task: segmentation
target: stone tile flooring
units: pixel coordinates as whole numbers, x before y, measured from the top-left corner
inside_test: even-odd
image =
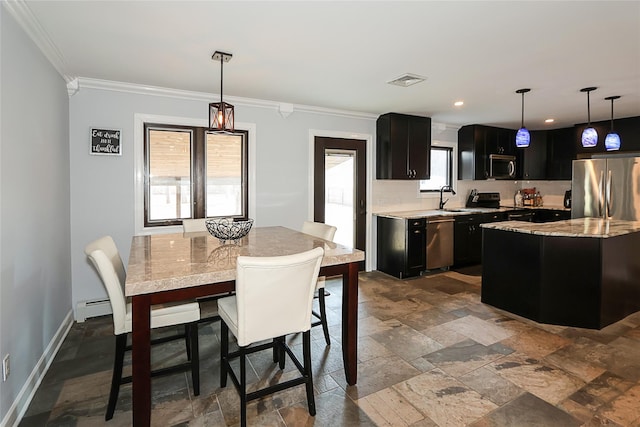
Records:
[[[640,426],[640,312],[599,331],[538,324],[480,303],[480,276],[471,269],[466,273],[450,271],[408,280],[398,280],[378,272],[360,274],[358,385],[348,387],[343,377],[340,338],[341,282],[331,279],[326,285],[332,295],[327,298],[332,345],[325,346],[321,328],[314,328],[312,346],[317,415],[310,418],[302,385],[250,404],[248,409],[249,425],[266,426],[559,426]],[[109,316],[74,325],[44,379],[20,426],[103,426],[115,343]],[[193,397],[189,375],[181,374],[154,379],[152,424],[158,426],[224,426],[237,424],[239,399],[230,381],[227,389],[219,389],[219,324],[200,325],[201,395]],[[283,373],[273,366],[269,352],[250,357],[252,382],[277,381],[294,373],[290,362]],[[122,388],[115,416],[107,425],[115,427],[131,425],[131,385]],[[183,356],[183,343],[177,342],[158,349],[152,356],[155,364],[171,363]],[[290,338],[295,352],[300,353],[301,337]]]

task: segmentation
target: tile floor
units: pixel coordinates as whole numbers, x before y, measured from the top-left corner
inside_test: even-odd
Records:
[[[326,348],[320,327],[314,328],[312,349],[317,411],[316,418],[308,416],[303,386],[251,403],[248,410],[249,425],[266,426],[563,426],[640,426],[640,312],[600,331],[537,324],[480,303],[480,276],[472,270],[444,272],[409,280],[398,280],[377,272],[360,275],[358,386],[346,387],[342,369],[340,338],[340,305],[341,283],[333,280],[327,283],[332,345]],[[74,325],[44,379],[20,426],[127,426],[131,424],[131,385],[122,386],[114,420],[104,422],[113,353],[113,335],[109,316]],[[184,373],[153,380],[153,426],[224,426],[238,424],[238,397],[231,383],[225,390],[218,387],[219,324],[200,325],[201,395],[192,396],[190,379]],[[269,374],[260,381],[275,381],[292,373],[290,362],[283,373],[274,368],[269,352],[251,358],[253,381],[258,379],[256,372]],[[183,356],[183,345],[179,342],[153,353],[154,364],[169,363]],[[299,354],[301,345],[299,336],[290,340]]]

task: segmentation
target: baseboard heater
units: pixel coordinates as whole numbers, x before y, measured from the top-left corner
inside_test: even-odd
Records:
[[[76,309],[76,313],[75,318],[78,323],[83,323],[86,319],[99,316],[110,314],[112,313],[112,311],[109,299],[102,299],[100,300],[86,301],[82,301],[77,304]]]

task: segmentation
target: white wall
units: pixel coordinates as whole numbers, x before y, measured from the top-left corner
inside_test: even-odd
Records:
[[[0,383],[0,418],[3,424],[12,424],[28,402],[29,396],[55,351],[56,340],[63,337],[70,322],[71,299],[70,234],[69,211],[70,203],[68,133],[69,118],[68,99],[65,82],[6,10],[0,6],[1,36],[0,84],[1,92],[0,123],[0,255],[1,266],[0,287],[0,356],[11,354],[11,372],[7,382]]]
[[[106,298],[102,284],[86,259],[83,249],[88,242],[104,234],[112,235],[122,254],[123,260],[127,264],[131,238],[135,234],[134,218],[134,115],[139,114],[180,117],[204,121],[208,119],[208,103],[215,100],[214,96],[157,89],[152,94],[144,93],[144,89],[126,85],[80,79],[80,90],[70,98],[71,242],[73,306],[82,301]],[[227,96],[227,101],[235,105],[236,121],[256,125],[256,193],[255,220],[257,226],[281,225],[298,229],[303,221],[311,218],[309,199],[309,140],[311,132],[332,136],[336,133],[374,136],[375,130],[375,117],[362,114],[338,114],[318,109],[296,107],[290,116],[283,118],[274,103],[249,100],[238,100]],[[123,156],[93,156],[88,153],[90,127],[122,129]]]

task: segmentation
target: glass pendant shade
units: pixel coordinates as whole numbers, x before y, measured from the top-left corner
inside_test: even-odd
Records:
[[[587,96],[588,122],[587,127],[583,130],[582,134],[581,139],[582,146],[586,148],[595,147],[598,141],[598,135],[596,130],[591,126],[590,121],[590,100],[589,96],[590,92],[596,89],[596,87],[589,87],[579,90],[582,92],[586,92]]]
[[[604,144],[607,151],[619,150],[621,146],[621,140],[619,135],[614,131],[613,114],[613,101],[620,98],[620,96],[611,96],[604,99],[607,100],[611,100],[611,127],[610,132],[606,135]]]
[[[521,127],[517,132],[515,140],[517,148],[527,148],[530,144],[530,135],[529,131],[525,128],[524,123],[524,94],[530,91],[528,87],[523,89],[516,90],[516,94],[517,93],[522,95],[521,122]]]
[[[605,138],[605,147],[607,151],[610,151],[619,150],[621,145],[621,141],[619,136],[618,134],[614,132],[610,132]]]
[[[584,148],[594,147],[597,145],[598,137],[597,131],[592,127],[588,127],[583,130],[581,139],[582,145]]]
[[[530,142],[530,134],[528,130],[524,127],[523,127],[518,130],[518,131],[516,135],[516,146],[519,148],[525,148],[529,146]]]

